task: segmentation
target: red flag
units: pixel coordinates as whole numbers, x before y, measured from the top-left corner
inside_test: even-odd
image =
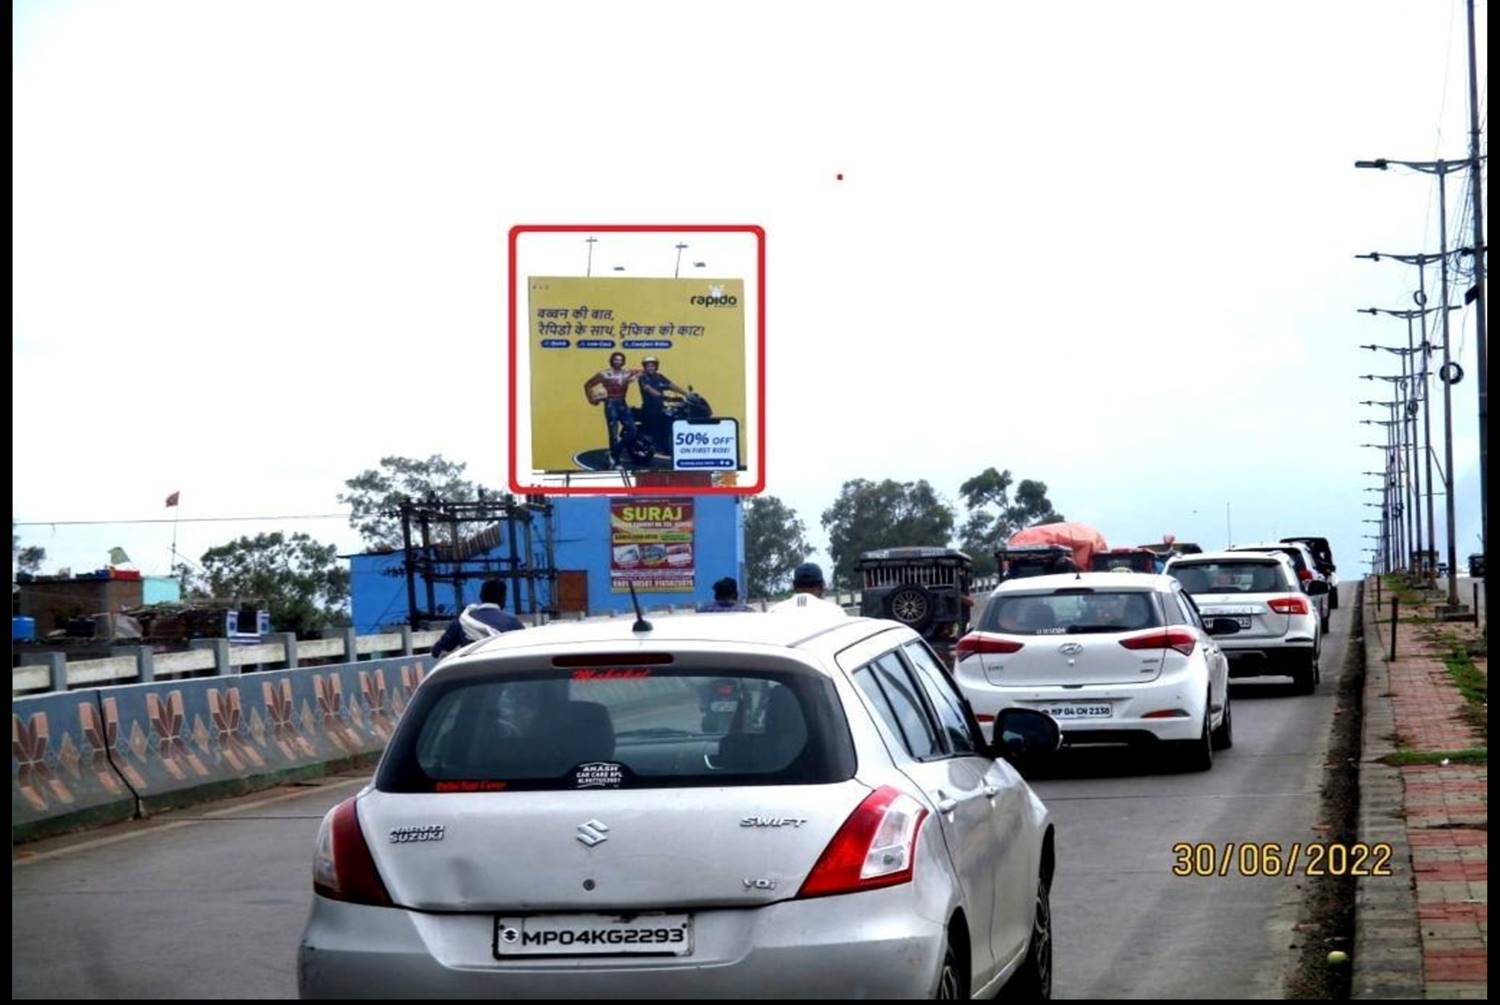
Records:
[[[180,491],[175,491],[167,497],[165,505],[170,508],[178,506]]]

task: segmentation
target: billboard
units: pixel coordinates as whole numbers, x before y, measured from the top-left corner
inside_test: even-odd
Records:
[[[758,225],[621,225],[534,224],[511,227],[509,268],[508,465],[511,492],[565,495],[756,494],[765,485],[765,233]]]
[[[696,569],[694,522],[694,504],[691,498],[664,498],[634,497],[610,501],[610,569],[611,593],[626,593],[632,583],[639,593],[693,592]]]
[[[744,282],[733,278],[693,278],[555,277],[539,276],[526,279],[527,301],[532,467],[547,473],[682,470],[711,466],[733,471],[743,468],[738,432],[744,421],[746,396]]]

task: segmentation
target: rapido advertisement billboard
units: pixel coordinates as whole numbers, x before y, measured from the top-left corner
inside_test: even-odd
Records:
[[[744,282],[734,278],[533,277],[526,279],[532,466],[548,473],[610,471],[743,470],[746,395]]]

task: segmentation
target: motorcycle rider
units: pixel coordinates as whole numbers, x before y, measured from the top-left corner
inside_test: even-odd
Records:
[[[611,458],[615,468],[624,468],[623,448],[626,441],[636,436],[636,424],[634,416],[626,400],[626,393],[631,382],[642,376],[642,371],[626,369],[627,358],[624,353],[616,351],[610,355],[608,368],[593,375],[584,385],[585,393],[591,404],[600,404],[588,394],[594,387],[602,386],[604,390],[603,403]]]
[[[793,597],[772,606],[769,610],[773,613],[791,611],[808,611],[819,610],[829,613],[836,612],[843,616],[845,612],[841,606],[824,598],[826,586],[821,567],[814,563],[806,562],[797,567],[793,576]]]
[[[689,392],[681,388],[660,372],[659,360],[653,356],[646,356],[642,362],[644,370],[637,379],[637,383],[641,390],[643,417],[648,425],[654,421],[660,421],[665,403],[665,391],[671,391],[686,398]]]
[[[431,647],[431,655],[438,661],[446,654],[481,639],[511,631],[520,630],[525,627],[519,619],[504,610],[507,590],[503,580],[487,580],[481,586],[479,603],[469,605],[448,625],[441,638]]]

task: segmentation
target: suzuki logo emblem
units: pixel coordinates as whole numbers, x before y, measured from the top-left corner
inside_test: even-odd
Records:
[[[607,840],[609,827],[595,818],[577,826],[576,836],[578,841],[591,848]]]
[[[1069,642],[1060,646],[1058,651],[1064,655],[1075,656],[1082,652],[1084,648],[1082,644],[1075,642]]]

